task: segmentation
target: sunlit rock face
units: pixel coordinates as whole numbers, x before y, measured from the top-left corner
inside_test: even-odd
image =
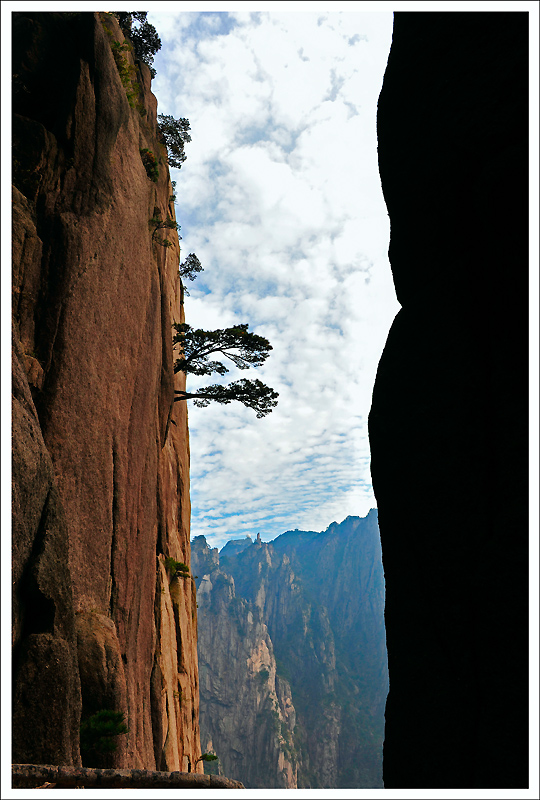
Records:
[[[192,541],[194,570],[198,575],[199,627],[199,658],[201,678],[201,734],[203,749],[209,740],[222,760],[225,773],[251,787],[278,788],[292,773],[299,788],[382,788],[382,740],[384,705],[388,686],[383,612],[384,588],[376,510],[363,519],[350,517],[338,526],[335,522],[323,533],[290,530],[270,543],[241,541],[227,544],[220,554],[208,548],[203,536]],[[270,698],[268,683],[275,694],[273,720],[264,715],[260,695]],[[269,742],[272,729],[277,730],[281,754],[260,741],[263,730]],[[287,775],[275,767],[280,758],[289,765]],[[259,731],[259,740],[249,733],[254,728]],[[237,643],[240,629],[243,633],[242,647]]]
[[[242,783],[249,788],[297,788],[297,770],[293,740],[295,716],[288,683],[277,675],[274,648],[260,609],[236,594],[234,580],[230,574],[220,569],[218,550],[209,548],[204,537],[200,536],[192,541],[192,567],[198,576],[199,660],[201,707],[201,743],[203,751],[214,751],[219,757],[219,771],[229,776],[242,776]]]
[[[19,13],[13,19],[14,110],[13,139],[14,214],[13,259],[14,401],[13,433],[14,547],[14,761],[65,764],[80,764],[78,734],[81,717],[103,708],[124,712],[128,728],[113,759],[115,767],[179,770],[199,756],[195,588],[191,579],[172,579],[165,556],[190,564],[189,446],[185,404],[173,402],[174,388],[181,388],[179,376],[173,375],[172,322],[182,320],[178,238],[170,231],[171,248],[152,243],[149,219],[174,213],[165,147],[157,140],[156,107],[147,67],[136,70],[140,107],[130,107],[109,42],[124,40],[114,17],[96,14]],[[147,173],[139,151],[146,149],[155,153],[160,175],[155,183]]]
[[[390,681],[384,748],[385,788],[523,788],[527,786],[527,555],[528,543],[527,442],[528,122],[528,16],[523,13],[396,13],[392,46],[378,107],[378,144],[380,173],[391,224],[390,259],[400,310],[391,329],[378,371],[370,416],[372,475],[378,506],[386,586],[386,623]]]

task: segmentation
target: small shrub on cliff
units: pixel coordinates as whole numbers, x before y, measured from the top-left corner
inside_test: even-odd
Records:
[[[210,752],[206,752],[201,755],[197,760],[196,758],[195,764],[201,762],[212,762],[218,760],[218,756]],[[192,767],[191,762],[188,756],[188,772],[191,772]]]
[[[166,220],[162,220],[159,210],[154,212],[154,217],[149,220],[149,226],[153,229],[152,236],[152,240],[166,247],[171,247],[173,243],[166,239],[156,239],[155,236],[158,230],[169,229],[179,232],[181,226],[168,216]],[[180,235],[178,239],[181,239]]]
[[[142,117],[146,114],[146,110],[143,105],[139,100],[140,90],[140,86],[136,79],[137,70],[127,59],[126,54],[133,51],[133,45],[128,41],[121,42],[114,39],[114,34],[108,24],[108,14],[102,12],[101,17],[102,25],[109,39],[112,52],[122,84],[125,90],[129,105],[133,108],[137,108]]]
[[[140,85],[135,81],[136,71],[134,66],[130,64],[124,54],[132,49],[130,44],[126,42],[111,41],[111,47],[115,60],[120,78],[125,90],[129,105],[133,108],[138,107],[138,99],[140,91]]]
[[[259,682],[263,685],[267,682],[270,673],[269,672],[266,668],[262,668],[257,674],[257,678]]]
[[[182,356],[175,361],[174,372],[182,372],[201,376],[215,373],[222,375],[229,371],[225,364],[209,358],[216,353],[232,361],[236,367],[243,370],[253,366],[257,367],[263,364],[272,348],[268,340],[249,331],[247,323],[228,328],[211,331],[195,330],[185,323],[172,325],[176,332],[173,338],[173,347],[179,346]],[[258,418],[268,415],[277,404],[278,393],[258,380],[249,380],[243,379],[227,385],[210,385],[192,392],[175,390],[175,400],[194,399],[195,405],[202,407],[208,406],[212,401],[222,404],[227,404],[237,399],[247,407],[254,409]]]
[[[158,114],[159,128],[167,148],[169,165],[177,168],[181,168],[182,163],[187,159],[184,151],[184,144],[191,141],[189,120],[182,118],[176,120],[170,115]]]
[[[84,765],[98,767],[102,764],[106,767],[110,762],[111,754],[117,750],[117,737],[128,732],[123,713],[109,710],[100,710],[83,722],[80,728],[80,739],[81,755]]]
[[[151,150],[145,148],[140,150],[141,159],[146,171],[149,178],[153,181],[157,183],[159,175],[159,171],[156,158],[154,154]]]
[[[218,760],[218,756],[213,753],[209,752],[206,752],[199,757],[196,762],[197,763],[200,761],[204,761],[209,762],[213,761]]]
[[[167,569],[170,573],[172,578],[179,577],[189,577],[190,570],[189,566],[182,562],[178,562],[173,558],[168,555],[165,559],[165,565]]]

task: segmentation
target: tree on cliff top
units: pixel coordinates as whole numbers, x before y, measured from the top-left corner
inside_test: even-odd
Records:
[[[117,18],[122,31],[130,40],[133,46],[135,57],[149,67],[153,79],[157,73],[153,66],[154,55],[161,49],[161,41],[155,27],[147,21],[147,12],[113,12]],[[132,26],[134,21],[141,23],[136,27]]]
[[[213,331],[195,330],[186,323],[172,325],[176,331],[173,340],[173,346],[180,346],[181,356],[175,362],[173,371],[202,376],[216,373],[222,376],[230,370],[220,361],[210,360],[211,356],[218,354],[232,361],[236,367],[243,370],[253,366],[262,366],[273,346],[264,337],[248,332],[248,324],[243,324],[224,329],[218,329]],[[240,401],[247,407],[254,409],[258,418],[265,416],[276,406],[278,394],[259,380],[242,379],[227,385],[216,384],[204,387],[193,392],[175,390],[175,400],[194,399],[195,405],[205,407],[213,401],[222,404],[227,404],[234,400]]]

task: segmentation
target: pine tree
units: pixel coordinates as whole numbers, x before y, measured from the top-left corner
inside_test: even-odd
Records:
[[[173,338],[173,346],[180,346],[181,354],[174,364],[174,371],[201,376],[215,374],[223,375],[229,371],[226,365],[220,361],[210,359],[217,354],[232,361],[236,367],[242,370],[263,365],[272,348],[268,340],[261,336],[248,332],[248,324],[243,324],[224,329],[209,331],[194,329],[183,323],[174,325],[176,332]],[[277,404],[278,393],[257,379],[253,380],[242,379],[227,385],[214,384],[191,392],[176,390],[175,400],[193,399],[195,404],[200,407],[208,406],[212,402],[227,404],[235,400],[256,411],[256,416],[260,418],[270,413]]]

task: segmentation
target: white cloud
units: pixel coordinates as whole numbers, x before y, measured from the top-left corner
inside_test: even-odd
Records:
[[[204,267],[185,302],[187,322],[197,327],[212,328],[243,322],[271,340],[274,350],[265,365],[252,373],[231,371],[229,378],[258,377],[281,393],[274,413],[261,420],[239,404],[190,409],[193,535],[204,533],[213,546],[230,538],[260,532],[266,540],[292,527],[321,530],[351,514],[364,515],[375,503],[370,484],[367,420],[377,364],[397,306],[387,256],[389,228],[377,167],[375,111],[391,39],[391,13],[148,14],[161,36],[164,48],[156,57],[155,89],[161,112],[190,119],[193,141],[186,146],[187,160],[180,172],[175,170],[183,253],[196,252]]]

